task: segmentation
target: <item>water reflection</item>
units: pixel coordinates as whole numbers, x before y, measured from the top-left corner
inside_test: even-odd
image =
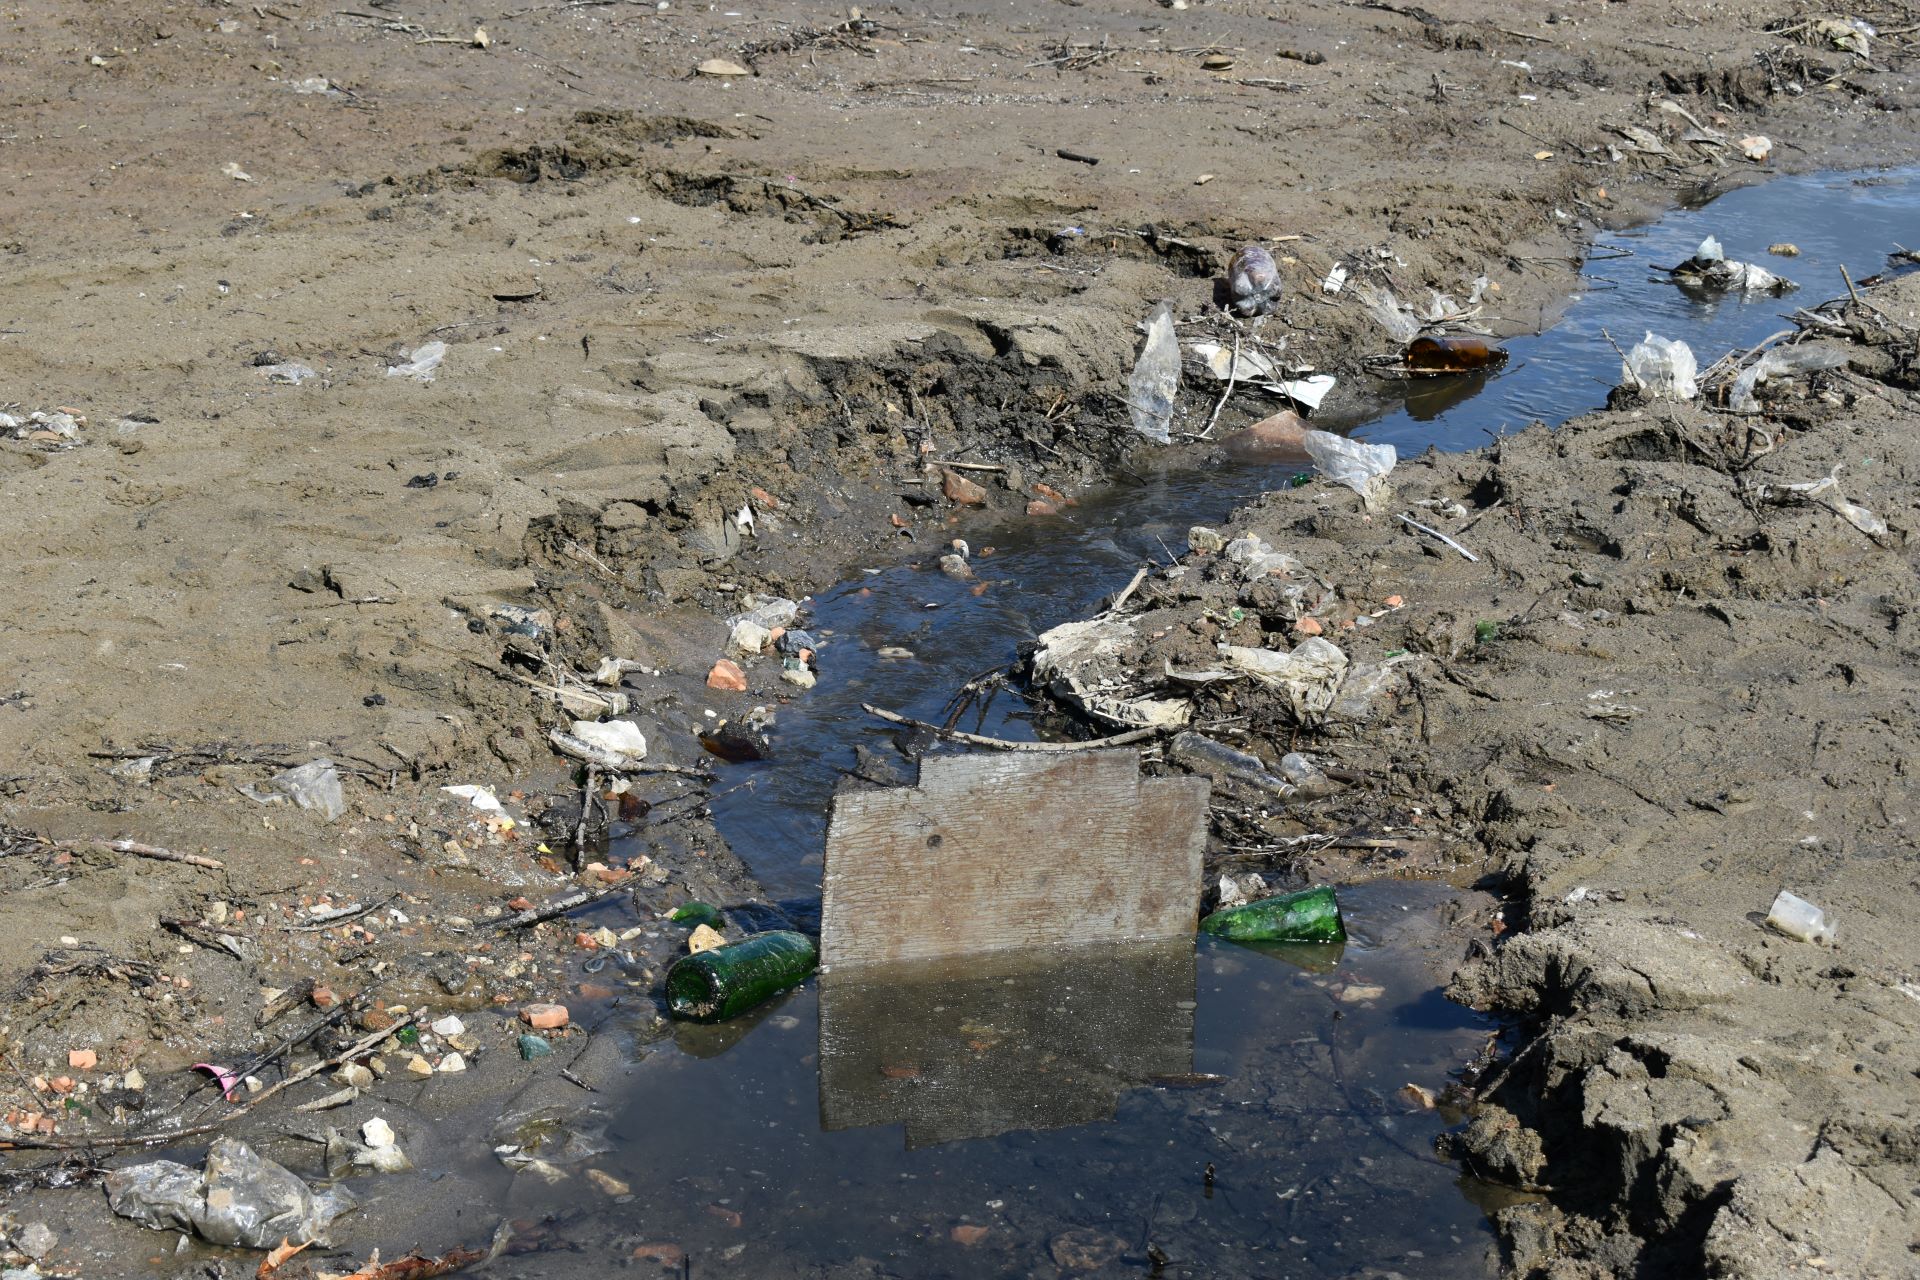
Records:
[[[826,1131],[890,1124],[903,1125],[907,1149],[1022,1130],[1045,1130],[1112,1119],[1121,1093],[1159,1078],[1187,1076],[1192,1072],[1196,966],[1190,939],[1127,944],[1069,947],[951,960],[865,966],[823,974],[820,985],[820,1122]]]

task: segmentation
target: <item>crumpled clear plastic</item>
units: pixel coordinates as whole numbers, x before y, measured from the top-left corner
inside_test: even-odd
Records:
[[[1348,669],[1348,658],[1338,647],[1321,637],[1309,637],[1288,653],[1270,649],[1238,646],[1223,646],[1221,651],[1230,666],[1244,672],[1261,682],[1286,691],[1296,720],[1323,715],[1335,701]]]
[[[1305,447],[1317,469],[1329,478],[1354,490],[1361,498],[1368,511],[1378,511],[1391,491],[1386,478],[1397,463],[1397,452],[1391,444],[1374,444],[1311,429],[1305,436]]]
[[[1653,397],[1684,401],[1697,395],[1697,359],[1685,341],[1664,339],[1647,330],[1644,338],[1628,353],[1623,366],[1623,380]]]
[[[328,758],[322,757],[283,772],[268,780],[267,787],[292,799],[298,807],[315,811],[327,822],[337,821],[346,811],[343,788],[334,762]]]
[[[1836,464],[1829,475],[1818,480],[1783,486],[1780,491],[1800,499],[1824,505],[1846,520],[1861,532],[1876,540],[1888,536],[1890,529],[1886,520],[1871,510],[1847,500],[1839,488],[1838,473],[1843,464]]]
[[[317,1192],[284,1167],[258,1154],[238,1138],[220,1137],[210,1144],[203,1171],[163,1159],[109,1171],[104,1179],[110,1206],[116,1214],[158,1230],[188,1230],[213,1244],[269,1250],[284,1241],[325,1244],[328,1224],[358,1203],[352,1193],[340,1186]]]
[[[1787,376],[1840,367],[1847,363],[1848,355],[1838,348],[1810,344],[1769,350],[1737,377],[1730,390],[1728,404],[1733,413],[1753,414],[1761,411],[1755,391],[1758,385],[1778,376]]]
[[[435,340],[414,349],[407,362],[388,367],[387,372],[389,376],[411,377],[423,382],[431,382],[448,351],[447,343]]]
[[[1130,376],[1128,401],[1133,429],[1162,445],[1170,442],[1169,426],[1180,379],[1180,354],[1169,303],[1160,302],[1148,316],[1146,340]]]

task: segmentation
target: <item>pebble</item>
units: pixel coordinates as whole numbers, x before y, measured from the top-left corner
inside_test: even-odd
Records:
[[[552,1054],[553,1048],[549,1041],[540,1036],[524,1032],[518,1037],[517,1044],[518,1050],[523,1060],[531,1060]]]
[[[977,1245],[988,1235],[990,1230],[987,1226],[976,1224],[962,1224],[952,1227],[951,1237],[956,1243],[969,1247]]]
[[[97,1055],[95,1051],[90,1049],[75,1049],[68,1052],[68,1064],[70,1068],[84,1071],[94,1069],[97,1065]]]
[[[397,1140],[395,1132],[384,1118],[376,1116],[364,1122],[361,1127],[361,1134],[364,1142],[370,1148],[376,1149],[394,1145]]]
[[[951,470],[947,470],[942,472],[942,485],[945,496],[951,501],[960,505],[985,505],[988,497],[986,490],[978,484]]]
[[[1317,619],[1307,615],[1297,620],[1293,628],[1298,634],[1313,636],[1322,634],[1324,630],[1323,624]]]
[[[405,1067],[410,1074],[423,1078],[430,1077],[433,1073],[433,1066],[421,1055],[415,1054],[410,1057]]]
[[[132,1090],[143,1090],[146,1083],[142,1074],[136,1069],[131,1069],[125,1073],[122,1082],[125,1088]]]
[[[726,946],[726,940],[724,936],[706,924],[701,924],[694,929],[688,938],[688,949],[690,954],[696,954]]]
[[[369,1089],[374,1084],[374,1075],[367,1067],[358,1063],[347,1063],[331,1076],[335,1083],[359,1089]]]
[[[637,1260],[649,1260],[658,1264],[664,1269],[678,1272],[682,1266],[685,1256],[684,1250],[678,1245],[667,1242],[646,1242],[638,1245],[633,1249],[630,1257]]]
[[[461,1019],[454,1015],[448,1015],[434,1021],[430,1025],[430,1029],[436,1034],[448,1037],[465,1034],[466,1028]]]
[[[567,1026],[570,1018],[568,1009],[563,1005],[552,1003],[537,1003],[524,1006],[520,1012],[521,1019],[535,1030],[552,1030]]]
[[[747,688],[746,678],[740,667],[729,659],[722,659],[715,663],[706,680],[706,686],[713,689],[739,692],[745,692]]]
[[[463,1055],[458,1052],[449,1052],[442,1057],[436,1069],[440,1074],[450,1074],[464,1072],[467,1068],[467,1064]]]
[[[631,1194],[631,1188],[629,1184],[599,1169],[587,1169],[585,1173],[586,1178],[609,1197],[619,1197]]]
[[[817,676],[809,669],[802,664],[782,669],[781,679],[785,682],[804,690],[813,688],[817,682]]]
[[[14,1236],[15,1243],[21,1252],[36,1260],[43,1259],[52,1252],[58,1242],[55,1232],[43,1222],[36,1221],[19,1228]]]

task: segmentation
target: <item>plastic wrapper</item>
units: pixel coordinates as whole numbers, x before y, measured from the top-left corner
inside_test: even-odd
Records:
[[[1353,489],[1361,498],[1368,511],[1379,511],[1391,489],[1386,478],[1397,463],[1397,452],[1391,444],[1373,444],[1317,430],[1308,430],[1304,440],[1306,451],[1318,469],[1328,478]]]
[[[1128,400],[1133,429],[1162,445],[1171,442],[1169,428],[1180,377],[1180,353],[1169,304],[1162,302],[1148,316],[1146,341],[1130,375]]]
[[[326,1243],[326,1229],[332,1221],[357,1203],[351,1192],[338,1187],[316,1192],[289,1170],[257,1154],[238,1138],[222,1137],[212,1141],[202,1171],[164,1159],[110,1171],[104,1179],[110,1207],[117,1214],[158,1230],[188,1230],[210,1243],[268,1250],[284,1241]]]
[[[327,822],[337,821],[346,811],[343,789],[334,761],[323,757],[280,773],[268,781],[267,787],[290,798],[298,807],[315,811]]]
[[[447,343],[439,341],[433,341],[416,348],[405,363],[387,367],[388,376],[411,377],[423,382],[431,382],[448,350]]]
[[[1295,718],[1301,720],[1322,715],[1333,705],[1347,671],[1349,661],[1339,647],[1320,637],[1308,637],[1289,654],[1270,649],[1223,645],[1222,652],[1229,665],[1262,682],[1287,691]]]
[[[1737,377],[1729,394],[1728,406],[1736,413],[1751,414],[1760,412],[1756,391],[1757,386],[1774,378],[1840,367],[1846,364],[1848,357],[1845,352],[1835,348],[1816,345],[1804,345],[1770,350]]]
[[[1623,366],[1623,381],[1656,398],[1686,401],[1697,395],[1697,361],[1689,346],[1684,341],[1664,339],[1647,330],[1644,338],[1628,353]]]

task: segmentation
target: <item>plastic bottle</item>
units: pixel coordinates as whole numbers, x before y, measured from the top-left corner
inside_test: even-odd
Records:
[[[1334,891],[1329,887],[1323,886],[1302,892],[1263,899],[1215,912],[1205,917],[1199,924],[1200,931],[1234,941],[1311,942],[1333,943],[1344,942],[1347,935]]]
[[[802,982],[818,967],[817,947],[812,939],[799,932],[780,930],[757,934],[735,943],[683,957],[668,971],[665,987],[670,1010],[675,1017],[700,1022],[727,1021]]]

